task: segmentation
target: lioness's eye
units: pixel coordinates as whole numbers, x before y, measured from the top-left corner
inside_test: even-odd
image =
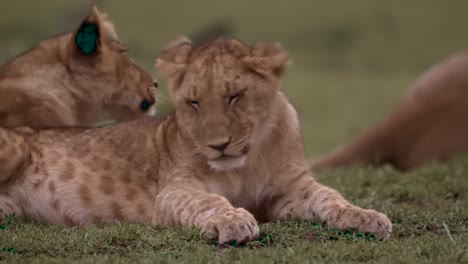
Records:
[[[144,111],[148,110],[150,106],[150,104],[145,100],[143,100],[140,104],[140,108]]]
[[[158,88],[158,82],[156,80],[154,83],[154,87],[157,88]]]

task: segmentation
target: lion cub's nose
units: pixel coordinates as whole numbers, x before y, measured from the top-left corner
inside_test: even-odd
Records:
[[[230,138],[223,138],[225,139],[221,139],[209,142],[208,145],[209,147],[218,151],[222,152],[226,149],[229,144],[231,140]]]

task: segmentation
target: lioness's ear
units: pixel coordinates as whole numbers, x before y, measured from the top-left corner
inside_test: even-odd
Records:
[[[117,38],[113,24],[107,19],[107,15],[99,12],[98,8],[94,5],[92,5],[88,17],[83,21],[78,29],[75,33],[73,37],[74,46],[80,54],[86,55],[90,55],[102,53],[105,49],[106,41],[112,39],[116,40]]]
[[[265,75],[272,75],[278,78],[282,77],[285,72],[288,65],[289,59],[289,55],[278,46],[280,45],[276,45],[268,43],[257,43],[251,47],[249,55],[243,58],[242,61],[246,67],[260,74]]]
[[[181,75],[185,71],[187,64],[188,59],[191,52],[193,48],[192,42],[187,38],[182,36],[170,42],[160,53],[156,60],[155,67],[160,71],[168,78],[176,78]]]

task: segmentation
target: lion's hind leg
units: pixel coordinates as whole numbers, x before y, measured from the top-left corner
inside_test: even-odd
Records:
[[[14,215],[15,216],[22,216],[23,212],[21,208],[9,195],[2,193],[0,193],[0,227],[6,225],[5,220]]]
[[[4,184],[10,180],[20,171],[22,167],[26,165],[27,160],[30,155],[30,148],[28,143],[24,136],[12,130],[4,128],[0,128],[0,184]]]

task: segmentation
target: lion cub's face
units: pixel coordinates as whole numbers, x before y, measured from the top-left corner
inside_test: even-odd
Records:
[[[267,44],[258,44],[250,48],[234,40],[220,39],[211,43],[195,48],[187,41],[176,42],[163,52],[157,62],[157,67],[166,74],[169,80],[171,98],[175,105],[179,125],[185,137],[195,145],[195,151],[205,156],[209,165],[214,169],[227,170],[238,168],[243,166],[250,151],[255,143],[260,140],[261,131],[266,129],[265,123],[272,108],[279,88],[279,80],[284,70],[287,59],[287,55],[274,46]]]
[[[107,86],[114,90],[110,100],[104,102],[105,110],[108,116],[119,121],[123,121],[137,118],[142,115],[154,115],[154,108],[157,83],[149,74],[132,60],[124,52],[115,50],[113,56],[112,63],[114,68],[115,78],[102,78],[97,82],[102,82],[103,87]]]
[[[68,54],[69,54],[67,63],[74,80],[78,87],[94,87],[96,94],[100,92],[106,94],[102,107],[105,116],[121,121],[133,119],[145,114],[151,114],[155,100],[155,96],[157,84],[153,78],[141,67],[134,62],[125,52],[126,49],[117,41],[117,37],[112,23],[106,18],[106,14],[100,13],[96,6],[93,6],[88,16],[71,36],[66,45]]]

